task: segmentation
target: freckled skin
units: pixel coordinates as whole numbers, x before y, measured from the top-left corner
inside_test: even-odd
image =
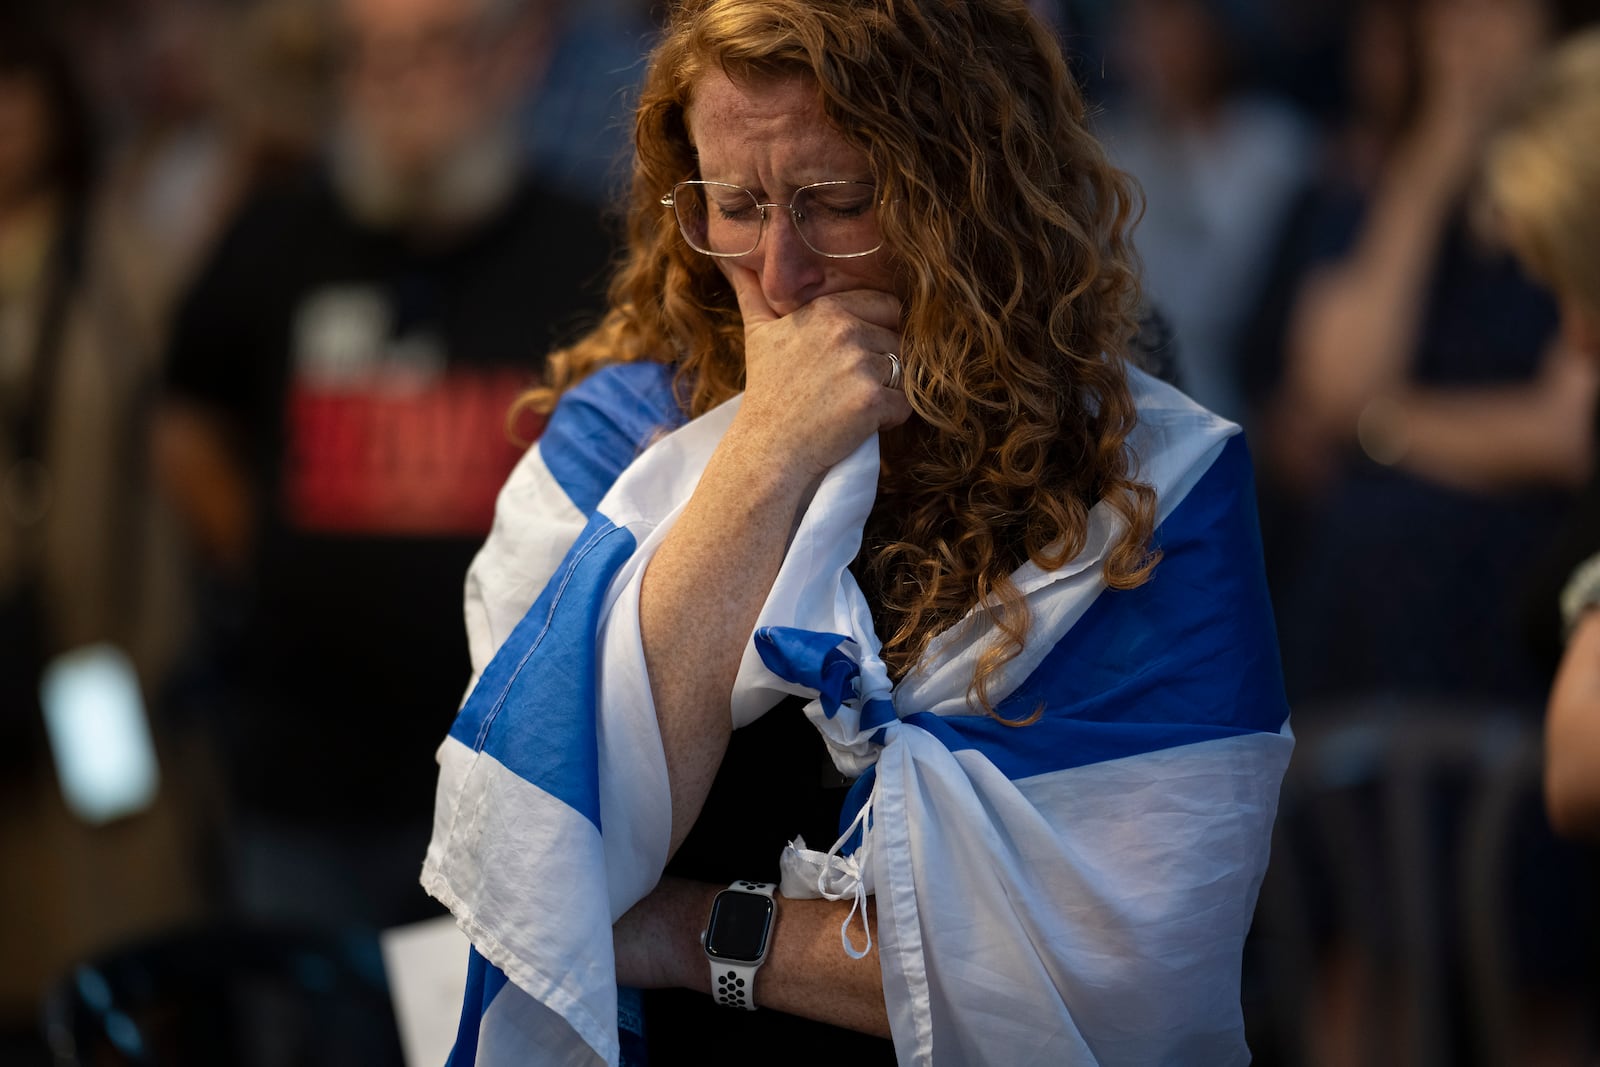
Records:
[[[900,300],[892,290],[892,258],[882,251],[854,259],[831,259],[812,252],[783,214],[771,212],[760,242],[749,256],[716,260],[736,293],[745,328],[746,388],[740,407],[677,522],[648,565],[640,592],[639,623],[669,778],[674,852],[698,817],[731,735],[730,696],[742,650],[777,572],[797,513],[818,478],[875,432],[903,424],[911,412],[903,392],[883,387],[889,364],[882,353],[900,350]],[[705,179],[746,186],[764,202],[786,203],[798,187],[824,180],[870,180],[867,160],[824,122],[814,87],[802,78],[742,87],[716,72],[697,85],[687,116]],[[876,949],[859,961],[839,953],[839,930],[850,903],[781,898],[770,953],[753,986],[756,1003],[885,1036],[889,1034]],[[625,983],[709,989],[709,973],[697,936],[717,887],[667,878],[613,927],[618,976]]]
[[[825,122],[814,84],[802,77],[750,86],[738,84],[719,72],[707,75],[695,89],[687,115],[688,128],[700,159],[700,178],[748,187],[763,202],[787,203],[796,189],[822,180],[872,181],[866,157]],[[750,255],[727,261],[755,274],[764,300],[776,315],[784,316],[822,296],[858,289],[894,292],[892,258],[884,251],[853,259],[832,259],[812,253],[781,210],[770,210],[760,246]]]

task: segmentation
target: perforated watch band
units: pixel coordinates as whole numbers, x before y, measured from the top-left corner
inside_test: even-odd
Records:
[[[718,1005],[754,1010],[753,991],[753,981],[759,965],[748,965],[712,962],[713,995]]]

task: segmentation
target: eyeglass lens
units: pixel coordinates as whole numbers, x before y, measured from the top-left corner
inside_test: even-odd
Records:
[[[766,208],[787,212],[806,244],[823,256],[853,256],[874,252],[881,243],[876,214],[876,192],[871,184],[856,182],[825,182],[798,189],[789,205],[762,205],[748,189],[728,184],[692,181],[678,184],[673,190],[673,205],[685,239],[699,252],[721,256],[740,256],[754,251],[760,240]]]

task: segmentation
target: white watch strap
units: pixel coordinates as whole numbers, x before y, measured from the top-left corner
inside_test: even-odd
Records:
[[[711,980],[711,992],[717,1004],[754,1011],[753,986],[755,975],[761,964],[744,964],[725,961],[710,960]],[[758,883],[739,879],[730,885],[728,889],[772,897],[777,887],[775,883]]]
[[[753,999],[753,982],[758,967],[753,965],[711,962],[713,984],[712,991],[717,1004],[724,1006],[755,1010]]]
[[[1584,614],[1589,610],[1600,606],[1600,553],[1586,559],[1573,570],[1561,592],[1559,602],[1563,625],[1563,639],[1569,639]]]

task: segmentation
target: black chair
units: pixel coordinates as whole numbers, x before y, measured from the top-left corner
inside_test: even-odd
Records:
[[[1361,705],[1296,711],[1297,749],[1282,792],[1272,863],[1264,882],[1251,946],[1255,984],[1266,1060],[1291,1065],[1317,1061],[1309,1028],[1316,976],[1326,945],[1337,940],[1357,952],[1367,975],[1353,1039],[1363,1062],[1417,1064],[1516,1063],[1520,1007],[1526,997],[1516,927],[1533,903],[1521,898],[1517,868],[1532,822],[1541,825],[1542,742],[1538,709],[1475,708],[1438,704],[1371,702]]]
[[[58,1067],[317,1067],[360,1064],[364,1067],[400,1067],[403,1060],[376,936],[365,933],[338,934],[299,929],[230,924],[178,931],[123,947],[79,964],[48,993],[43,1010],[45,1034]]]

